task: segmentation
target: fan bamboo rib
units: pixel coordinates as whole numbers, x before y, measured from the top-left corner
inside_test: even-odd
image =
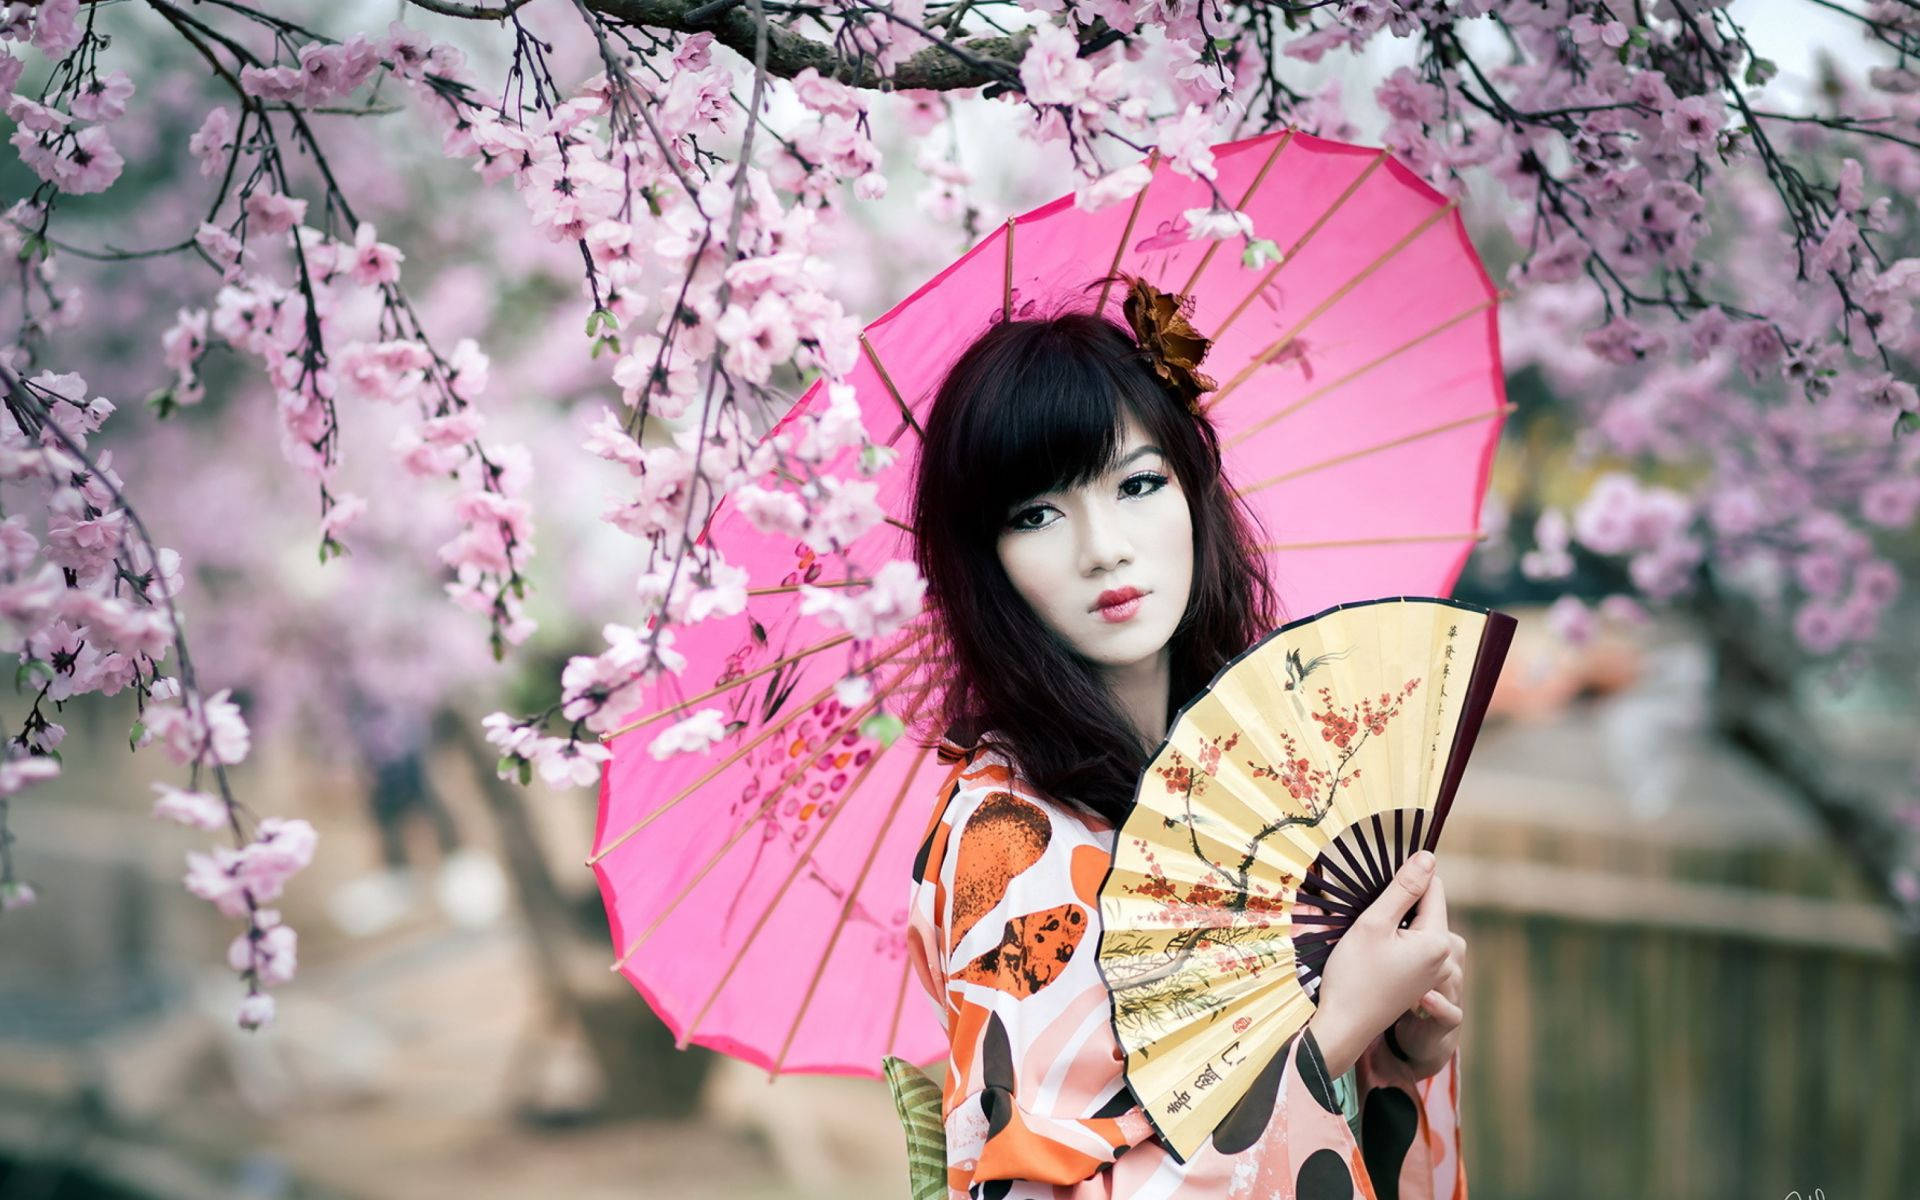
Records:
[[[1100,890],[1103,929],[1098,955],[1112,995],[1114,1028],[1127,1058],[1126,1079],[1182,1162],[1208,1138],[1278,1043],[1312,1017],[1312,990],[1331,950],[1421,841],[1448,773],[1471,698],[1490,686],[1481,650],[1497,614],[1435,597],[1403,596],[1336,606],[1275,631],[1238,658],[1180,711],[1144,774],[1135,804],[1116,841],[1114,863]]]

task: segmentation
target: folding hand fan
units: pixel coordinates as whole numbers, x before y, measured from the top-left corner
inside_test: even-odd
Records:
[[[1274,630],[1231,662],[1179,713],[1141,779],[1133,811],[1122,827],[1100,898],[1104,925],[1098,951],[1129,1086],[1163,1138],[1183,1163],[1202,1146],[1287,1039],[1304,1027],[1314,1011],[1323,964],[1354,917],[1378,897],[1408,856],[1437,842],[1512,637],[1516,620],[1507,614],[1437,597],[1405,596],[1335,606]]]

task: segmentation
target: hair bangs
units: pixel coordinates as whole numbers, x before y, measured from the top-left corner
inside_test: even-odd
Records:
[[[1130,411],[1143,427],[1156,432],[1165,410],[1148,379],[1115,357],[1115,337],[1096,337],[1086,328],[1058,324],[1036,327],[1021,343],[1007,373],[981,381],[962,436],[976,457],[967,467],[978,484],[980,527],[976,532],[996,534],[1014,506],[1048,492],[1069,490],[1095,480],[1115,467],[1122,450],[1123,413]]]

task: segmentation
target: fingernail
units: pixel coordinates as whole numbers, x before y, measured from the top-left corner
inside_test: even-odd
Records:
[[[1416,874],[1424,874],[1432,869],[1434,862],[1434,857],[1430,852],[1423,849],[1411,857],[1409,864]]]

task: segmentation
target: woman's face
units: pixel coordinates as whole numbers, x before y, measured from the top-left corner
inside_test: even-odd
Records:
[[[1188,502],[1170,465],[1129,412],[1124,418],[1123,441],[1117,464],[1105,477],[1071,491],[1046,493],[1017,504],[1007,515],[998,542],[998,555],[1014,587],[1046,624],[1084,657],[1106,668],[1124,668],[1154,657],[1166,646],[1186,609],[1192,577],[1193,541]],[[1102,609],[1102,594],[1130,590],[1144,593],[1135,600]]]

